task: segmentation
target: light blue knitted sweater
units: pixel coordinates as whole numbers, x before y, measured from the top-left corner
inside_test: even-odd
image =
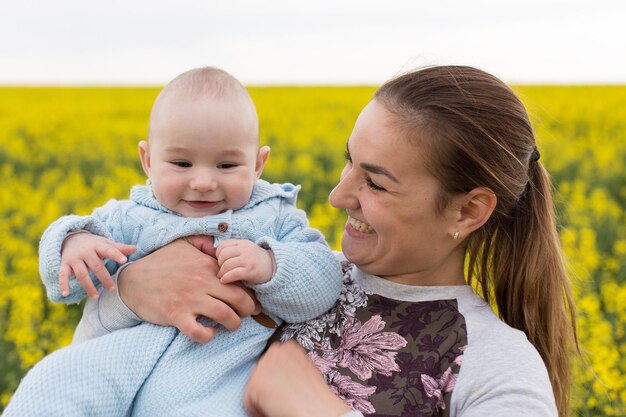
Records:
[[[5,411],[4,416],[208,416],[246,416],[242,403],[242,395],[249,373],[273,332],[247,317],[237,331],[230,332],[220,326],[214,339],[207,344],[195,343],[174,328],[145,323],[62,349],[43,359],[26,375]],[[271,281],[252,287],[265,310],[277,321],[299,322],[314,318],[327,311],[338,297],[341,285],[341,274],[339,264],[318,231],[309,228],[304,212],[295,208],[295,201],[299,188],[289,184],[278,185],[259,180],[247,205],[240,210],[199,218],[186,218],[167,210],[157,202],[148,186],[135,186],[131,192],[131,200],[109,202],[89,216],[66,216],[53,223],[45,232],[40,245],[40,270],[50,298],[55,301],[76,302],[86,295],[78,283],[72,280],[69,297],[62,297],[58,283],[61,244],[69,232],[84,230],[121,242],[137,245],[137,250],[129,259],[137,259],[180,237],[197,234],[209,234],[215,236],[215,245],[228,238],[247,239],[272,250],[276,258],[277,270]],[[120,266],[108,260],[107,267],[113,273]]]

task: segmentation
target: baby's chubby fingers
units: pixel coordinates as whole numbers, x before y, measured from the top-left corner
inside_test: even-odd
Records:
[[[239,281],[245,281],[252,284],[259,284],[264,283],[270,280],[276,271],[276,266],[274,257],[271,251],[263,248],[253,242],[245,240],[227,240],[218,247],[217,254],[218,264],[220,268],[217,276],[223,284]]]
[[[99,298],[99,292],[95,287],[91,279],[87,265],[83,261],[79,261],[74,263],[70,264],[71,269],[72,269],[77,280],[81,286],[85,291],[90,298],[95,299]]]
[[[128,259],[127,256],[135,252],[136,248],[134,245],[130,245],[109,241],[104,241],[96,246],[95,250],[96,256],[89,256],[85,261],[88,267],[104,286],[108,291],[115,291],[115,284],[108,271],[102,261],[103,259],[107,258],[112,260],[121,264],[126,263]]]
[[[221,268],[218,277],[222,284],[227,284],[240,281],[246,281],[250,280],[250,275],[248,270],[243,267],[237,267],[224,272],[223,273]]]
[[[245,268],[245,263],[242,257],[235,253],[230,253],[234,256],[228,257],[224,255],[221,257],[222,262],[220,262],[218,257],[218,263],[220,267],[217,273],[217,278],[223,283],[233,282],[237,280],[233,278],[229,281],[225,281],[223,278],[232,271],[237,269],[241,269]],[[222,252],[222,254],[229,252],[227,250],[226,252]]]
[[[130,245],[109,241],[104,241],[95,248],[98,255],[101,259],[107,258],[115,261],[121,264],[128,262],[127,256],[135,252],[137,246]]]
[[[102,260],[99,257],[95,256],[93,257],[88,257],[85,261],[88,268],[98,279],[107,290],[111,291],[115,290],[115,284],[113,280],[105,266]]]
[[[67,264],[63,263],[60,268],[59,273],[59,283],[62,295],[66,298],[69,294],[69,282],[70,278],[73,273],[71,267]]]
[[[218,265],[221,267],[227,260],[240,255],[241,251],[239,244],[240,240],[230,239],[221,243],[216,250],[216,257],[218,261]]]

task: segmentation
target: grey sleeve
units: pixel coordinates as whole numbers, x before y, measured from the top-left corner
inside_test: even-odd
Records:
[[[100,288],[100,297],[96,300],[88,299],[83,310],[83,315],[75,330],[72,343],[77,343],[104,335],[123,328],[132,327],[142,322],[138,316],[124,304],[119,294],[119,287],[116,286],[116,290],[112,293]],[[113,277],[117,282],[117,276],[122,269],[129,264],[124,264]]]
[[[339,417],[364,417],[362,413],[358,411],[353,410],[351,411],[343,414]]]
[[[492,416],[523,417],[556,417],[558,413],[547,371],[539,354],[522,332],[509,329],[496,328],[495,331],[484,333],[476,340],[472,341],[464,353],[463,361],[456,385],[451,398],[451,417],[488,417]]]

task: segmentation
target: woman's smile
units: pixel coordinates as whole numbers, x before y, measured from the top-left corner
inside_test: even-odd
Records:
[[[356,219],[352,217],[348,217],[348,221],[346,226],[349,233],[352,229],[357,231],[361,233],[370,234],[374,233],[375,232],[373,228],[368,224],[362,221]]]
[[[393,115],[382,105],[375,100],[367,105],[359,116],[347,145],[347,161],[338,183],[328,199],[334,207],[346,210],[348,217],[342,239],[342,250],[347,259],[356,265],[364,272],[382,276],[393,281],[417,285],[431,285],[435,282],[440,283],[440,277],[459,276],[456,266],[462,264],[462,260],[448,256],[455,244],[447,233],[454,221],[456,211],[448,209],[442,213],[437,210],[437,199],[440,188],[439,183],[426,168],[423,156],[424,152],[419,142],[407,140],[394,122]]]

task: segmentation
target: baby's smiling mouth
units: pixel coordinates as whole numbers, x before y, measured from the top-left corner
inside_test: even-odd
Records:
[[[197,208],[202,209],[210,208],[218,204],[220,202],[216,201],[212,201],[186,200],[186,203],[193,208]]]

